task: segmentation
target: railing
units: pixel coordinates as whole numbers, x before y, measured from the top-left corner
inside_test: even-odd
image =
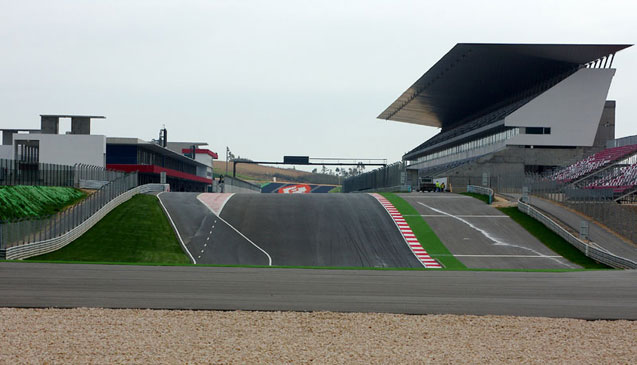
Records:
[[[582,252],[588,257],[596,261],[607,265],[611,267],[625,269],[637,269],[637,263],[631,260],[618,256],[606,251],[601,250],[594,246],[590,245],[576,237],[554,221],[530,205],[524,202],[520,199],[518,202],[518,210],[534,218],[542,223],[548,228],[560,236],[576,248]]]
[[[523,176],[505,176],[491,177],[490,185],[498,193],[505,193],[521,194],[524,187],[528,188],[528,194],[559,203],[592,218],[608,227],[617,233],[632,241],[637,243],[637,211],[629,205],[619,204],[614,201],[615,197],[612,189],[585,189],[577,188],[572,185],[551,180],[541,175],[528,174]]]
[[[77,187],[89,189],[98,189],[112,181],[113,181],[125,175],[124,172],[106,169],[102,167],[83,164],[74,164],[75,176],[75,186]]]
[[[467,192],[472,193],[474,193],[488,196],[488,204],[491,204],[493,201],[493,197],[494,193],[493,189],[485,187],[473,185],[468,185],[467,188]]]
[[[0,223],[0,258],[13,259],[20,259],[53,251],[67,244],[87,230],[108,212],[137,193],[151,191],[164,191],[166,185],[156,184],[149,184],[137,188],[137,173],[132,173],[123,176],[109,183],[76,205],[57,214],[41,219],[24,220],[5,222]]]

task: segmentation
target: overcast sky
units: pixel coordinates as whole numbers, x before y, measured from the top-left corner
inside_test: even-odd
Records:
[[[259,160],[281,160],[283,155],[400,159],[402,154],[439,132],[436,128],[375,119],[378,115],[452,47],[463,42],[572,43],[634,43],[637,39],[637,2],[631,1],[399,1],[132,1],[0,1],[0,128],[39,128],[39,114],[90,114],[108,117],[94,122],[92,133],[153,139],[165,123],[170,141],[205,141],[222,156],[226,146],[239,156]],[[616,137],[637,134],[637,46],[619,52],[613,65],[617,70],[608,98],[617,100]],[[61,125],[70,130],[70,120]]]

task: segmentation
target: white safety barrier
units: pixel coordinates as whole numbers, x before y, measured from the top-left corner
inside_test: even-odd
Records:
[[[489,200],[488,204],[491,204],[493,201],[494,191],[490,188],[480,186],[472,185],[467,185],[467,192],[471,193],[475,193],[485,195],[489,196]]]
[[[596,261],[614,268],[627,269],[637,269],[637,263],[631,260],[618,256],[606,251],[601,250],[594,246],[590,245],[576,237],[550,218],[543,214],[538,210],[530,205],[525,203],[520,200],[518,203],[518,210],[534,218],[542,223],[548,228],[560,236],[576,248],[582,252],[588,257]]]
[[[152,192],[160,192],[169,190],[169,184],[146,184],[129,190],[116,197],[79,225],[63,235],[43,241],[30,243],[7,248],[0,251],[0,258],[11,260],[20,260],[44,254],[55,251],[67,245],[79,237],[91,228],[105,216],[118,206],[127,201],[136,194]]]

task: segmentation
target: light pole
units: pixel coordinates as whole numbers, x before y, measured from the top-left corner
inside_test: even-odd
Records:
[[[228,173],[228,163],[230,151],[228,145],[226,148],[226,170],[225,174],[227,177]]]

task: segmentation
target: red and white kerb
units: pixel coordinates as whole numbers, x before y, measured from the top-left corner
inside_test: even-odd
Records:
[[[400,212],[395,208],[391,202],[381,195],[376,193],[369,194],[377,199],[381,205],[385,208],[399,229],[407,244],[414,254],[426,268],[441,268],[441,265],[437,261],[430,257],[428,253],[423,248]]]

